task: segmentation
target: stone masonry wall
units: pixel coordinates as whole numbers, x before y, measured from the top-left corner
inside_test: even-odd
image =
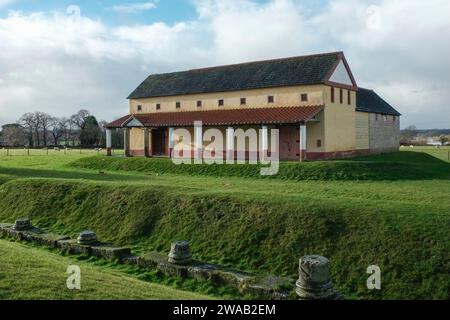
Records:
[[[395,152],[399,150],[400,136],[400,117],[395,117],[391,115],[386,115],[388,116],[378,114],[370,113],[369,116],[369,148],[371,153]]]

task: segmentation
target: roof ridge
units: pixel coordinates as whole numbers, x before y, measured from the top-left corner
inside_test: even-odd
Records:
[[[297,59],[302,58],[318,57],[332,55],[342,55],[345,53],[342,51],[336,51],[332,52],[328,52],[315,54],[302,55],[298,56],[293,56],[278,58],[250,61],[245,62],[235,63],[206,67],[189,69],[176,71],[165,73],[158,73],[152,74],[148,77],[159,75],[167,75],[187,72],[198,71],[204,71],[209,70],[229,67],[236,66],[241,66],[254,64],[268,62],[284,61]]]
[[[363,90],[375,92],[375,90],[373,89],[366,88],[358,86],[357,88]]]

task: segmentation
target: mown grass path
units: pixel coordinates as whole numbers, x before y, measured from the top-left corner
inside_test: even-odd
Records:
[[[82,300],[86,299],[93,300],[105,300],[109,299],[120,300],[151,300],[155,299],[174,300],[188,300],[211,299],[207,296],[179,290],[165,286],[141,281],[119,272],[67,257],[41,249],[24,245],[20,243],[0,239],[0,299],[16,300],[20,299],[33,300]],[[78,265],[81,270],[81,290],[68,290],[66,284],[68,275],[66,271],[69,265]]]

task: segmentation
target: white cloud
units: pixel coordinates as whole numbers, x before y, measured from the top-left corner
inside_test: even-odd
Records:
[[[150,73],[161,72],[259,59],[340,50],[345,52],[359,85],[373,88],[403,113],[403,126],[415,124],[421,127],[450,127],[450,43],[443,39],[450,29],[450,2],[445,0],[411,1],[389,0],[360,1],[352,0],[330,0],[327,6],[312,11],[302,2],[291,0],[275,0],[260,4],[249,0],[233,1],[195,0],[198,16],[195,20],[181,22],[171,25],[161,22],[144,25],[121,25],[110,27],[101,21],[73,13],[29,13],[11,12],[0,22],[0,123],[17,119],[22,113],[39,109],[57,115],[68,115],[81,107],[90,109],[102,119],[107,120],[127,112],[126,96]]]
[[[112,10],[116,11],[116,12],[132,14],[141,12],[151,10],[156,8],[156,4],[152,2],[148,2],[144,3],[136,3],[121,5],[116,5],[112,7]]]

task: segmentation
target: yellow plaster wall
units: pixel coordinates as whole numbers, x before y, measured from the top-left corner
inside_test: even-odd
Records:
[[[143,150],[144,148],[144,133],[143,129],[139,128],[132,128],[130,131],[130,150]]]
[[[308,86],[300,86],[282,87],[266,89],[245,90],[228,92],[185,95],[154,98],[134,99],[130,99],[130,114],[145,113],[172,112],[231,109],[248,108],[260,108],[311,105],[320,105],[324,103],[323,94],[323,85],[312,85]],[[300,95],[304,93],[308,94],[308,102],[301,102]],[[267,97],[272,94],[275,98],[274,103],[268,103]],[[246,98],[247,102],[246,105],[240,105],[240,98]],[[224,99],[224,106],[218,106],[218,99]],[[181,102],[181,108],[177,110],[175,102]],[[202,107],[197,107],[197,101],[202,100]],[[161,110],[156,110],[156,104],[161,104]],[[138,104],[142,106],[142,111],[138,112],[137,108]]]
[[[335,87],[335,103],[331,102],[331,87],[327,86],[324,86],[324,97],[325,101],[324,116],[324,134],[325,152],[349,151],[355,149],[356,131],[355,133],[356,113],[356,92],[351,91],[351,104],[347,104],[347,90],[343,88],[343,104],[340,103],[339,93],[340,89]]]
[[[325,152],[324,129],[324,113],[323,111],[316,117],[319,122],[307,122],[307,152]],[[321,147],[317,147],[317,140],[321,140]]]

